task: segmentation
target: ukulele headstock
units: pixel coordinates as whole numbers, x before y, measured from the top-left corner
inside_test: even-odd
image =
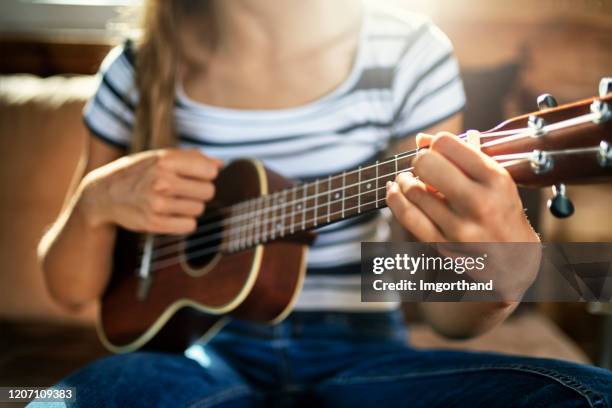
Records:
[[[529,187],[553,186],[554,197],[547,203],[553,215],[562,218],[570,216],[573,212],[573,206],[565,194],[565,184],[585,184],[604,180],[612,177],[612,76],[601,79],[598,96],[573,103],[559,106],[553,96],[549,94],[540,95],[537,99],[538,111],[516,117],[507,121],[488,131],[481,134],[481,149],[505,167],[519,185]]]

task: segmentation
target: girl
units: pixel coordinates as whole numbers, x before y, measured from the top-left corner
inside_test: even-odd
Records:
[[[189,234],[215,192],[212,184],[222,165],[237,157],[253,156],[288,177],[303,179],[340,172],[368,162],[385,150],[409,151],[412,136],[421,130],[433,134],[442,129],[458,132],[465,96],[449,40],[427,19],[349,0],[148,0],[142,38],[114,49],[102,64],[98,90],[85,109],[85,121],[92,134],[83,174],[64,211],[39,245],[48,288],[59,303],[76,308],[100,297],[108,280],[116,225],[135,231],[169,234]],[[107,357],[66,378],[59,386],[76,386],[77,406],[246,406],[266,404],[318,404],[334,406],[586,406],[607,406],[610,402],[610,374],[604,370],[555,361],[476,353],[414,350],[405,344],[405,331],[396,303],[360,303],[358,270],[360,241],[389,239],[384,215],[373,213],[322,228],[308,258],[308,276],[292,316],[272,327],[234,320],[209,343],[189,348],[185,356],[145,352]],[[388,185],[387,201],[399,224],[421,241],[539,241],[523,213],[516,188],[506,171],[484,155],[448,134],[419,137],[432,148],[416,160],[414,170],[420,181],[407,172]],[[443,334],[462,338],[480,333],[505,319],[517,304],[507,303],[421,304],[426,320]]]

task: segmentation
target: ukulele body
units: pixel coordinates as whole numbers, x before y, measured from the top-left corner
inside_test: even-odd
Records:
[[[297,235],[285,240],[281,239],[231,254],[216,252],[194,263],[185,255],[189,240],[175,246],[169,256],[176,256],[177,261],[165,266],[152,268],[146,290],[142,287],[144,283],[137,273],[141,260],[139,256],[142,235],[118,228],[113,261],[113,272],[101,302],[97,330],[100,338],[105,347],[114,352],[129,352],[142,348],[180,352],[195,342],[215,334],[227,320],[227,316],[273,324],[282,320],[290,311],[300,291],[305,273],[307,249],[313,238],[313,234]],[[223,208],[236,203],[292,186],[290,181],[267,169],[257,160],[238,160],[223,169],[216,180],[216,191],[214,200],[207,204],[207,208]],[[146,295],[139,297],[138,292],[144,290]]]

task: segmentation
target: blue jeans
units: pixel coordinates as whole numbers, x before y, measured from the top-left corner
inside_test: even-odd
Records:
[[[149,352],[110,356],[93,363],[65,379],[58,386],[76,386],[77,407],[212,407],[291,406],[371,407],[610,407],[612,400],[612,372],[594,367],[547,359],[515,357],[496,354],[432,350],[415,350],[406,345],[406,333],[400,313],[338,313],[296,312],[279,325],[269,327],[247,322],[233,321],[208,344],[194,346],[187,351],[187,356]]]

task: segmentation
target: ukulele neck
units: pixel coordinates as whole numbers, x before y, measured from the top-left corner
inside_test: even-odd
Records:
[[[612,93],[510,119],[487,132],[480,133],[481,142],[480,149],[507,169],[517,184],[535,187],[611,176],[612,162],[612,107]],[[229,208],[226,227],[224,231],[224,250],[234,252],[290,235],[297,234],[374,210],[385,207],[386,183],[393,180],[400,173],[411,169],[412,161],[416,151],[411,151],[348,171],[294,186],[284,190],[236,204]],[[466,134],[457,136],[466,140]]]
[[[229,239],[226,241],[230,252],[237,251],[251,246],[303,232],[332,223],[357,216],[369,211],[386,207],[386,182],[394,180],[397,174],[410,168],[414,152],[407,152],[348,171],[296,185],[290,188],[233,205],[230,212],[231,221],[227,233]]]

